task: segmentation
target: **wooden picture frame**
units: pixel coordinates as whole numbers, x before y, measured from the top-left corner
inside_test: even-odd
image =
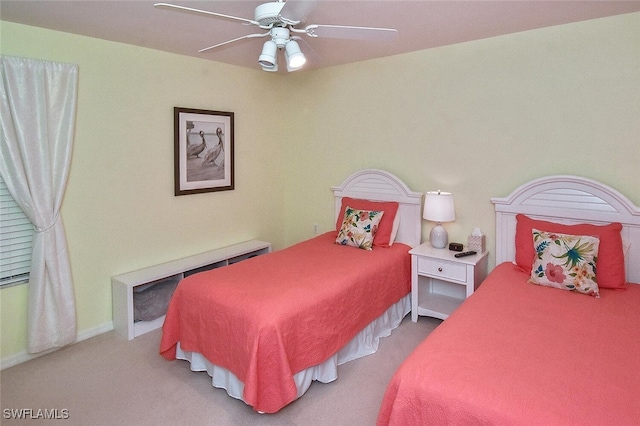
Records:
[[[234,112],[228,112],[176,107],[174,107],[174,168],[175,196],[207,192],[234,190]]]

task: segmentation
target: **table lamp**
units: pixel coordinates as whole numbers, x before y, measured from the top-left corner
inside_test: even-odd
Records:
[[[453,196],[450,192],[436,191],[430,191],[426,193],[423,215],[424,220],[436,222],[436,226],[433,227],[430,234],[430,243],[435,248],[446,248],[448,241],[448,235],[446,230],[441,223],[455,220],[455,216]]]

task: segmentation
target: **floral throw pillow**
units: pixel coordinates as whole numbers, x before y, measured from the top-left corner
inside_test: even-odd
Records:
[[[599,245],[599,238],[591,236],[579,236],[541,231],[533,228],[532,232],[534,248],[536,252],[532,269],[530,282],[535,284],[573,291],[599,297],[599,290],[596,279],[596,267]]]
[[[374,238],[378,229],[378,226],[384,213],[383,211],[371,211],[354,209],[348,206],[345,209],[343,221],[336,240],[338,244],[351,246],[367,250],[372,250]]]

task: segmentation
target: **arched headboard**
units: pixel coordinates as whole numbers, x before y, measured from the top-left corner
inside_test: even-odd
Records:
[[[339,214],[343,197],[348,197],[376,201],[394,201],[399,203],[398,213],[400,220],[396,241],[415,247],[420,244],[421,236],[421,212],[422,194],[411,190],[401,179],[391,173],[376,169],[364,169],[353,174],[346,178],[341,185],[332,187],[335,198],[335,220]]]
[[[618,191],[602,183],[587,178],[568,175],[556,175],[533,180],[521,186],[504,198],[497,197],[491,198],[496,214],[496,264],[515,260],[515,240],[516,214],[521,213],[533,218],[566,224],[589,223],[600,225],[613,222],[619,222],[623,224],[622,237],[626,250],[625,259],[627,281],[640,284],[640,209]]]

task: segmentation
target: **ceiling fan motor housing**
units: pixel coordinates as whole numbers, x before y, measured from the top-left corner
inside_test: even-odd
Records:
[[[261,26],[267,26],[275,24],[281,23],[280,13],[284,6],[286,2],[270,2],[259,5],[255,10],[254,15],[255,21],[259,22]]]

